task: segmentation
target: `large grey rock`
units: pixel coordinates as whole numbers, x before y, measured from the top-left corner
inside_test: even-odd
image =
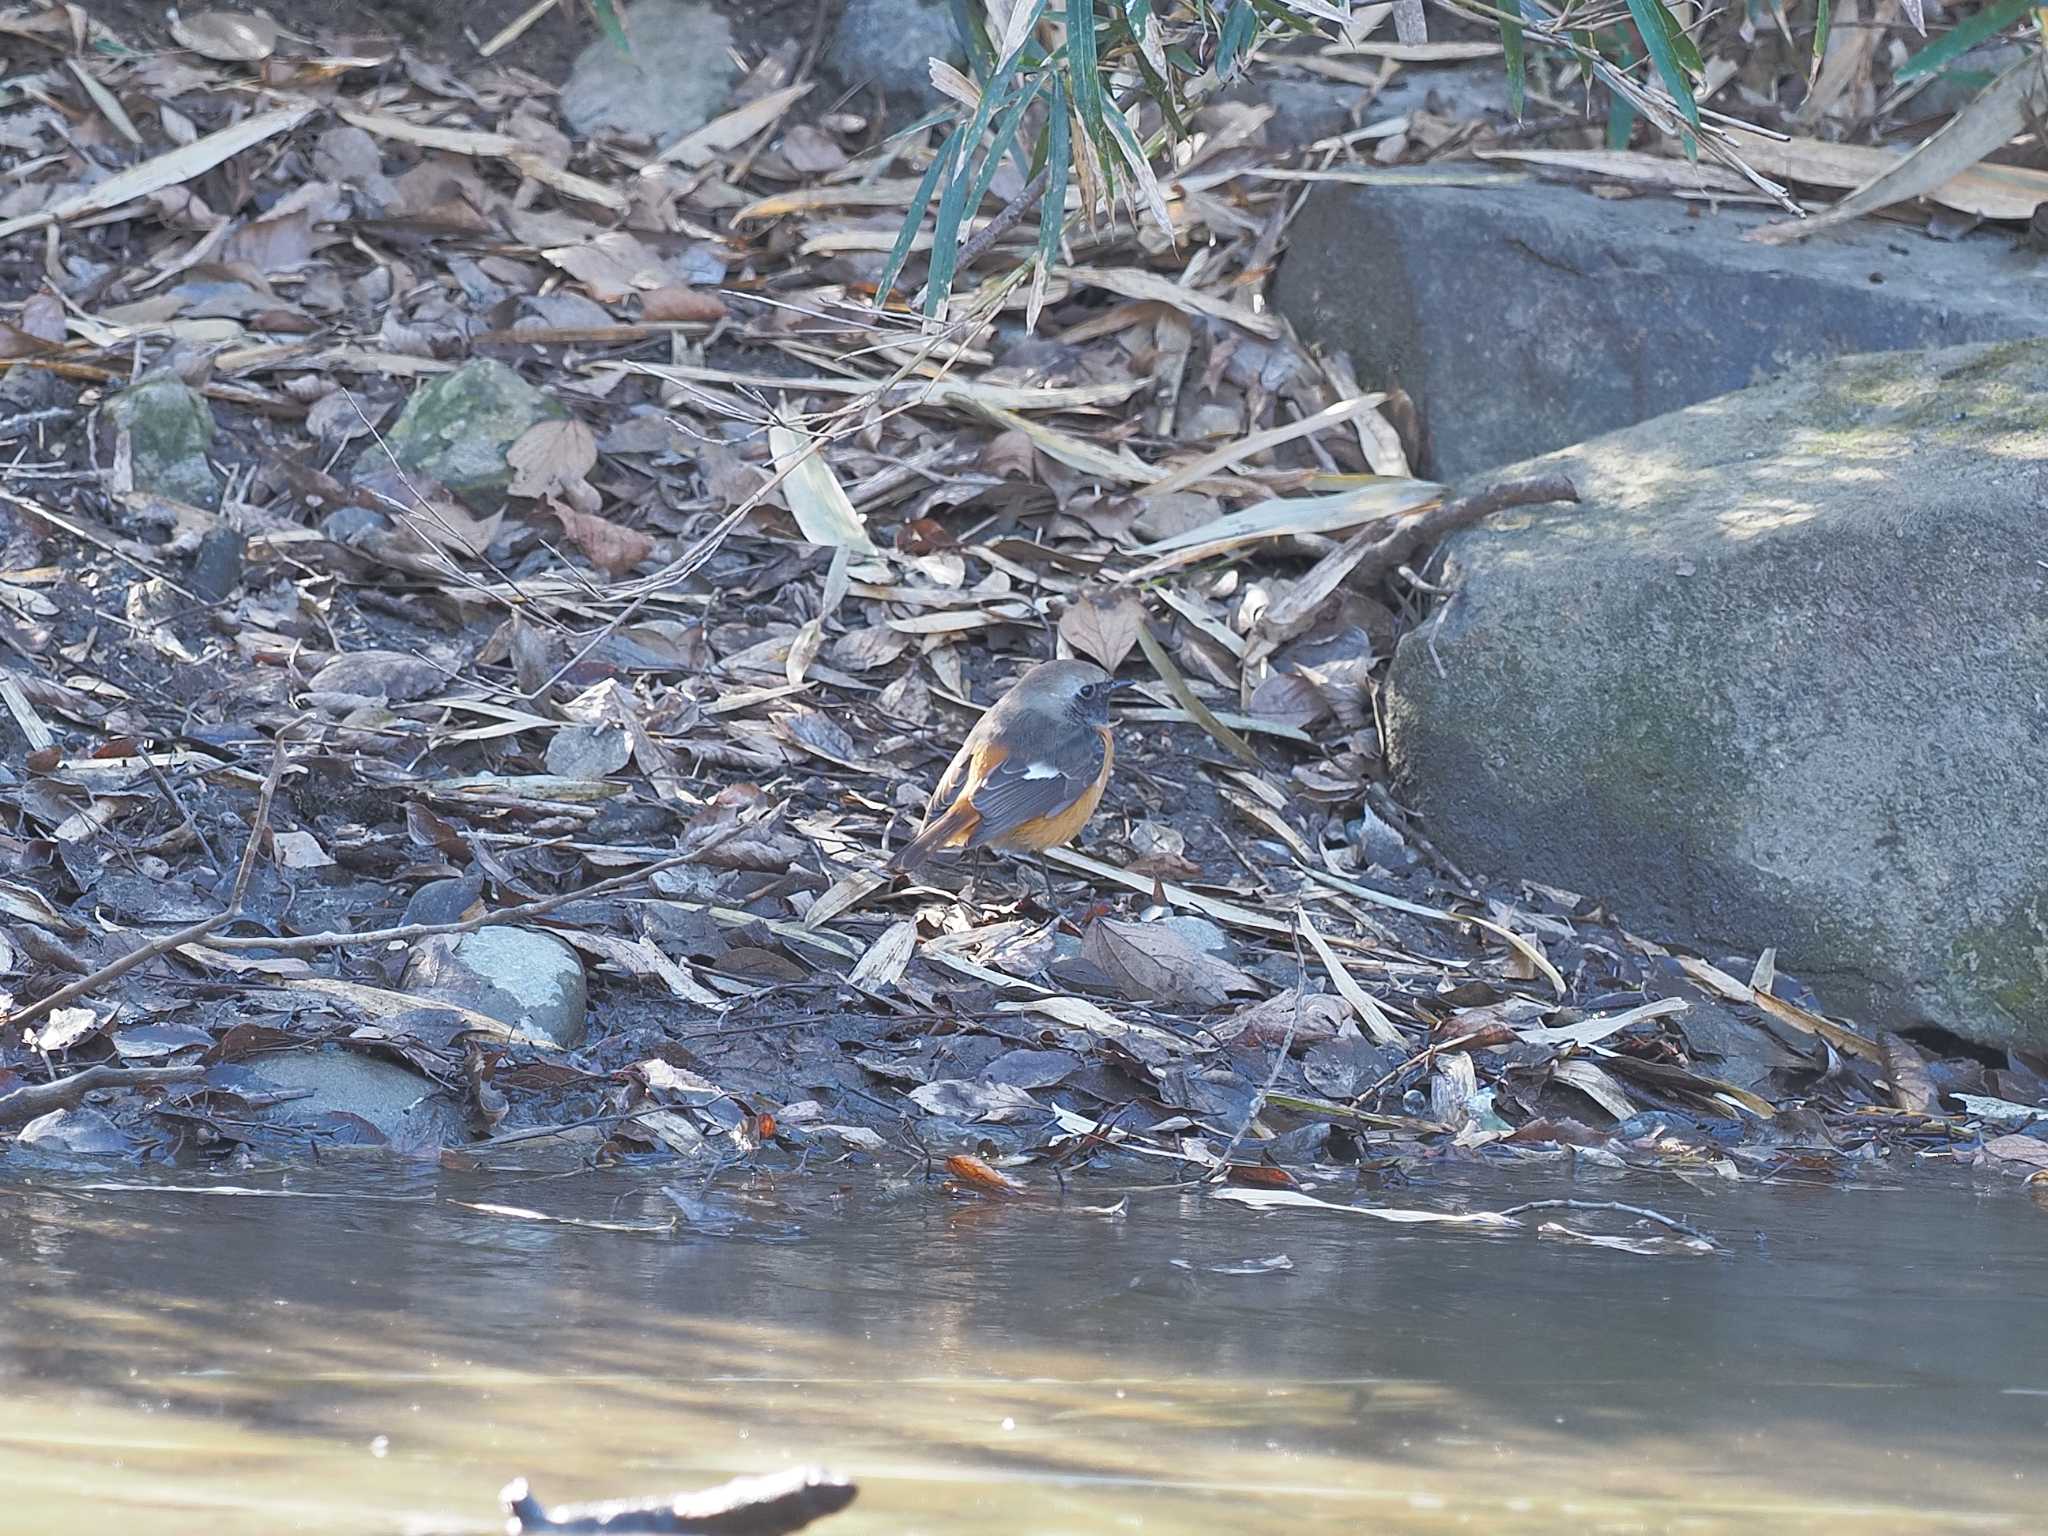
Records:
[[[488,926],[462,936],[434,936],[422,941],[408,959],[403,982],[409,992],[470,1008],[503,1023],[534,1043],[565,1049],[578,1045],[586,1034],[587,984],[580,958],[570,944],[546,931],[505,926]]]
[[[1612,907],[1629,926],[1719,953],[1779,947],[1782,966],[1814,985],[1830,1009],[1879,1026],[1941,1025],[1982,1042],[2048,1044],[2048,583],[2042,515],[2048,500],[2048,341],[1847,359],[1690,408],[1519,467],[1568,471],[1584,504],[1506,514],[1451,540],[1442,577],[1457,594],[1398,647],[1385,705],[1399,789],[1446,852],[1469,867],[1571,887]]]
[[[1294,224],[1275,290],[1277,305],[1308,341],[1348,351],[1366,387],[1402,387],[1419,405],[1429,440],[1425,468],[1448,479],[1572,444],[1660,413],[1750,385],[1800,362],[1850,354],[2048,335],[2048,311],[2040,303],[2041,260],[1999,234],[1941,243],[1896,227],[1866,225],[1787,247],[1764,246],[1741,237],[1773,214],[1690,205],[1658,196],[1610,202],[1561,185],[1525,183],[1474,188],[1415,185],[1317,187]]]
[[[707,5],[676,0],[641,0],[622,15],[629,46],[623,51],[610,36],[600,35],[580,53],[559,98],[563,117],[577,133],[588,135],[607,128],[665,143],[703,125],[722,110],[738,71],[731,57],[734,40],[730,22]]]
[[[470,1139],[460,1110],[432,1081],[398,1063],[332,1044],[314,1049],[277,1052],[250,1058],[246,1065],[267,1082],[282,1088],[310,1090],[310,1097],[288,1100],[265,1111],[265,1118],[289,1124],[312,1124],[328,1112],[344,1112],[366,1121],[391,1140],[405,1144],[450,1145]]]
[[[823,59],[828,69],[845,90],[878,84],[886,95],[926,109],[946,100],[930,84],[928,59],[938,57],[962,67],[964,59],[947,0],[846,0]]]

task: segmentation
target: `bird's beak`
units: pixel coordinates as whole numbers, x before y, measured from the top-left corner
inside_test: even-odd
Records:
[[[1110,691],[1115,692],[1133,688],[1138,686],[1138,680],[1132,679],[1111,679],[1109,685]]]

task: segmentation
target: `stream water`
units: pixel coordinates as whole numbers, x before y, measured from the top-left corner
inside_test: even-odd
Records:
[[[1637,1201],[1696,1221],[1727,1245],[1714,1257],[1645,1257],[1511,1233],[1386,1225],[1323,1212],[1256,1212],[1176,1192],[1123,1193],[1107,1184],[998,1203],[915,1181],[755,1180],[688,1210],[694,1231],[645,1231],[681,1214],[656,1179],[625,1173],[490,1179],[349,1165],[220,1185],[18,1173],[0,1192],[0,1530],[45,1535],[122,1530],[166,1536],[498,1531],[495,1490],[522,1473],[545,1502],[671,1492],[814,1461],[859,1480],[856,1505],[813,1529],[828,1533],[1358,1532],[2048,1532],[2048,1211],[2009,1181],[1830,1190],[1471,1176],[1379,1198],[1447,1210],[1565,1195]],[[508,1207],[627,1229],[536,1222]]]

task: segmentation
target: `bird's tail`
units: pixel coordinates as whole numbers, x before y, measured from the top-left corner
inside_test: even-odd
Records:
[[[895,873],[914,870],[940,849],[960,846],[971,836],[980,819],[979,813],[969,801],[963,799],[957,801],[939,816],[929,822],[889,860],[888,868]]]

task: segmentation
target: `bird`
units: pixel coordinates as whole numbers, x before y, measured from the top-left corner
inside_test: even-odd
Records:
[[[920,829],[889,861],[891,872],[913,871],[938,850],[992,849],[1036,853],[1071,842],[1095,813],[1111,775],[1115,755],[1109,708],[1114,692],[1129,686],[1090,662],[1057,659],[1030,667],[973,728],[931,795]]]

